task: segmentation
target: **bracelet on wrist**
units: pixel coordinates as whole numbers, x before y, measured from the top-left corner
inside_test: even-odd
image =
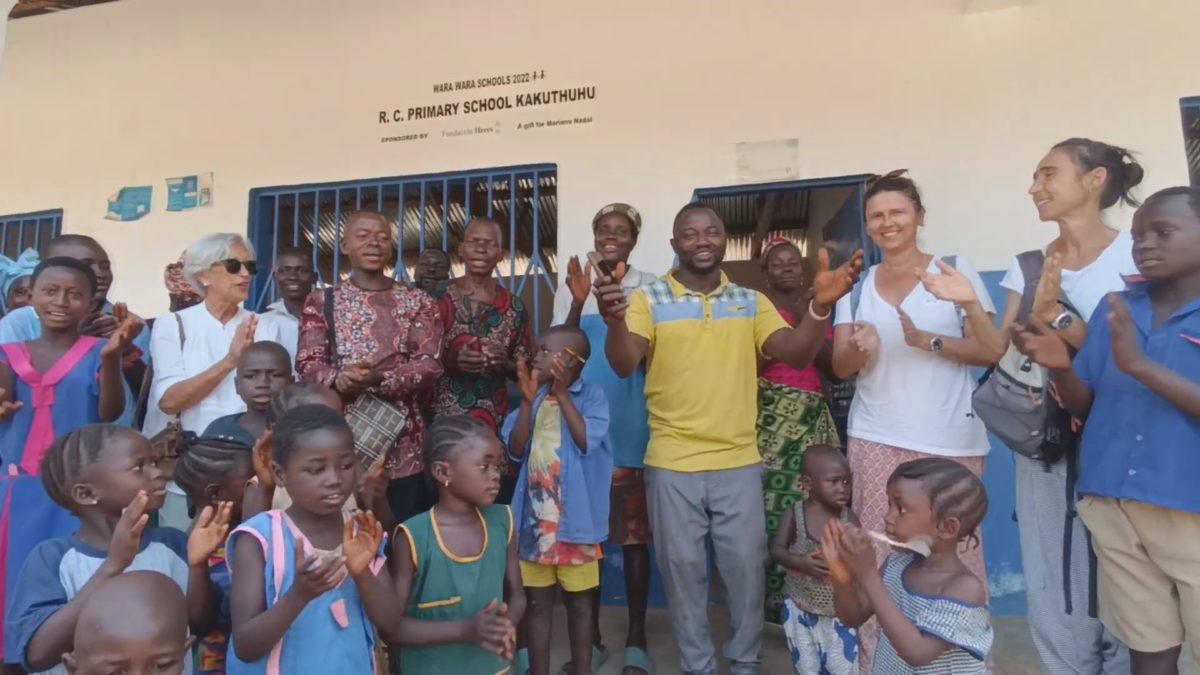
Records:
[[[814,301],[810,300],[808,304],[808,313],[814,320],[823,321],[829,319],[832,314],[832,308],[827,309],[824,315],[818,315],[814,310]]]

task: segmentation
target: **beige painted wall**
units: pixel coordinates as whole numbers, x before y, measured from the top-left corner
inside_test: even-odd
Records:
[[[634,262],[660,271],[670,262],[669,219],[697,187],[735,183],[737,141],[799,138],[802,176],[813,177],[910,168],[924,189],[930,211],[925,241],[932,250],[969,255],[980,269],[1002,269],[1013,253],[1051,237],[1052,229],[1037,222],[1025,192],[1033,166],[1049,144],[1070,135],[1090,135],[1138,149],[1148,169],[1147,190],[1186,181],[1177,100],[1200,92],[1194,37],[1200,6],[1195,0],[1039,0],[1015,10],[964,16],[960,0],[725,0],[615,0],[603,3],[355,0],[123,0],[117,3],[12,22],[0,81],[0,213],[65,207],[67,230],[95,234],[110,248],[118,269],[117,295],[148,315],[165,309],[160,269],[191,240],[208,231],[245,231],[249,189],[264,186],[543,162],[559,165],[562,251],[575,254],[591,244],[587,224],[598,205],[620,199],[642,208],[648,225]],[[547,88],[596,86],[596,101],[403,125],[404,132],[430,131],[434,138],[420,143],[380,143],[380,137],[401,131],[377,124],[379,110],[543,89],[535,84],[469,93],[434,94],[432,83],[544,68]],[[208,171],[216,172],[215,207],[183,214],[165,213],[164,177]],[[155,212],[138,222],[103,221],[105,199],[122,185],[155,185]],[[518,131],[518,122],[591,115],[591,125]],[[482,137],[437,138],[439,131],[500,121],[501,133]],[[1129,214],[1114,214],[1114,223],[1126,227]]]

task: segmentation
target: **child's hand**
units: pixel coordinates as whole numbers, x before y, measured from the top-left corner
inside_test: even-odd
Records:
[[[552,379],[551,391],[557,397],[565,396],[571,383],[570,378],[570,372],[561,354],[555,354],[552,358],[550,372]]]
[[[830,573],[830,569],[821,550],[812,552],[812,553],[798,557],[796,564],[792,569],[796,572],[815,579],[819,581],[826,581],[829,577]]]
[[[540,376],[539,371],[530,367],[529,363],[524,359],[519,359],[517,366],[517,373],[518,385],[525,401],[531,403],[535,402],[540,386],[539,382]]]
[[[254,472],[260,487],[267,491],[272,491],[276,488],[274,471],[272,467],[273,459],[273,431],[268,429],[256,442],[252,451]]]
[[[189,566],[194,567],[206,567],[208,561],[224,542],[229,529],[233,503],[227,501],[218,503],[215,510],[212,505],[206,506],[196,520],[188,539],[188,550]]]
[[[296,548],[295,562],[296,568],[295,581],[291,589],[306,604],[339,586],[345,578],[346,574],[345,558],[342,556],[326,558],[317,555],[307,556],[299,543]]]
[[[1111,329],[1111,346],[1115,363],[1121,371],[1127,374],[1131,374],[1143,364],[1146,358],[1139,342],[1137,329],[1134,323],[1128,306],[1119,293],[1109,293],[1110,311],[1107,318]]]
[[[383,527],[370,511],[356,514],[345,522],[343,538],[343,552],[346,568],[351,576],[357,577],[367,572],[378,554],[383,541]]]
[[[134,339],[140,334],[144,327],[144,322],[136,316],[130,314],[126,311],[122,313],[126,316],[111,334],[106,344],[101,350],[101,357],[121,356],[131,345]]]
[[[20,401],[4,401],[0,403],[0,424],[7,422],[10,419],[24,406]],[[0,396],[3,396],[7,391],[0,387]]]
[[[840,540],[841,547],[839,553],[842,560],[856,578],[861,579],[877,572],[878,566],[874,544],[871,538],[859,528],[853,525],[843,526],[843,533]]]
[[[517,650],[517,628],[515,624],[512,624],[510,619],[510,629],[508,635],[504,641],[503,650],[500,654],[501,658],[508,661],[513,661]],[[506,618],[508,617],[508,607],[507,603],[500,603],[498,611],[499,615]]]
[[[388,456],[382,455],[371,463],[361,475],[357,491],[357,498],[360,510],[368,511],[385,498],[389,481],[384,473],[384,467]]]
[[[853,574],[842,558],[841,541],[844,530],[841,521],[831,520],[827,525],[821,537],[822,549],[822,555],[828,567],[831,580],[835,583],[845,585],[853,582]]]
[[[567,271],[567,284],[575,305],[582,308],[591,292],[591,277],[592,267],[590,261],[586,267],[581,267],[578,256],[572,256],[569,261]]]
[[[118,573],[124,572],[132,563],[140,549],[141,536],[149,520],[149,515],[145,511],[149,498],[145,491],[139,491],[131,503],[122,510],[122,514],[116,525],[111,539],[106,562]]]
[[[501,655],[505,653],[513,634],[514,628],[512,623],[502,611],[502,605],[496,600],[492,600],[489,605],[475,614],[467,624],[466,642],[476,644],[491,652]]]

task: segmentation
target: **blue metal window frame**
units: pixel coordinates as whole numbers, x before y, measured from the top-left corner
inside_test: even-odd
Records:
[[[1188,120],[1189,114],[1200,118],[1200,96],[1180,98],[1181,118],[1181,124],[1185,145],[1185,159],[1188,163],[1188,169],[1191,185],[1200,187],[1200,168],[1195,164],[1200,164],[1200,160],[1193,161],[1193,156],[1200,153],[1200,148],[1196,147],[1188,148]]]
[[[512,188],[522,180],[531,181],[531,253],[523,271],[518,275],[515,263],[510,264],[507,277],[497,269],[497,280],[515,295],[520,296],[531,279],[544,284],[551,297],[556,289],[556,271],[549,268],[542,256],[541,217],[541,182],[549,177],[557,181],[557,166],[552,163],[391,177],[256,188],[250,191],[248,236],[258,252],[259,270],[251,286],[251,307],[261,311],[276,295],[272,272],[276,252],[279,248],[280,198],[289,197],[294,201],[291,246],[299,246],[301,238],[301,207],[306,199],[312,199],[313,219],[311,226],[314,265],[320,271],[320,207],[322,194],[333,193],[334,248],[340,239],[343,216],[341,203],[347,191],[353,191],[356,209],[373,208],[381,211],[389,190],[395,190],[400,208],[384,214],[398,223],[395,245],[398,253],[394,276],[408,281],[405,250],[404,198],[419,192],[419,254],[428,248],[428,235],[435,233],[441,238],[441,250],[449,252],[450,238],[447,234],[450,206],[450,187],[461,185],[464,189],[463,211],[466,221],[472,216],[472,187],[486,182],[487,217],[495,218],[495,188],[497,181],[508,184],[508,261],[516,260],[518,252],[517,237],[523,234],[518,221],[518,190]],[[441,222],[429,223],[428,186],[441,188]],[[532,294],[532,317],[537,331],[541,307],[540,293]],[[340,255],[333,255],[333,279],[319,279],[327,284],[341,278]]]
[[[61,234],[64,211],[60,208],[20,214],[0,215],[0,252],[14,258],[18,256],[26,249],[32,248],[40,252],[49,241]],[[11,253],[9,249],[13,241],[17,242]],[[48,227],[48,236],[44,235],[43,230]]]
[[[756,195],[791,190],[802,190],[835,187],[855,187],[857,191],[855,196],[862,216],[866,181],[871,178],[871,174],[855,174],[849,175],[823,178],[714,187],[698,188],[693,192],[692,203],[698,203],[701,199],[728,196]],[[866,234],[865,217],[861,219],[859,236],[864,252],[864,268],[882,261],[882,254]]]

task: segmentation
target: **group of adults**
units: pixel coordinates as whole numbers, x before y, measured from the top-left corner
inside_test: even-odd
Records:
[[[726,252],[726,229],[717,213],[694,203],[681,210],[673,222],[671,245],[679,262],[665,277],[624,271],[641,230],[641,217],[630,205],[605,206],[592,222],[604,269],[592,271],[593,288],[559,290],[555,320],[579,322],[595,345],[585,376],[603,384],[620,407],[615,451],[634,473],[613,483],[622,500],[643,500],[648,509],[649,530],[621,542],[638,544],[627,563],[627,583],[643,589],[650,583],[647,542],[652,537],[684,670],[687,674],[717,672],[708,619],[709,540],[727,592],[733,635],[723,649],[734,673],[757,673],[769,587],[766,550],[778,514],[803,496],[798,470],[805,446],[840,442],[823,392],[828,381],[857,378],[845,444],[854,473],[853,506],[865,528],[882,531],[889,473],[905,460],[948,456],[980,475],[990,446],[982,422],[973,414],[971,368],[996,364],[1008,347],[1009,331],[996,328],[995,308],[978,274],[964,257],[925,252],[917,243],[927,212],[915,183],[899,172],[872,179],[865,192],[866,230],[883,260],[863,273],[861,252],[834,268],[824,250],[813,265],[792,242],[774,241],[761,254],[766,294],[734,285],[720,269]],[[273,273],[280,300],[261,315],[244,308],[258,266],[253,245],[237,234],[209,235],[190,245],[165,276],[172,312],[155,322],[144,353],[151,370],[145,428],[149,435],[175,418],[183,429],[200,434],[216,418],[245,410],[233,383],[239,355],[257,339],[280,341],[293,356],[299,377],[331,386],[349,406],[368,394],[408,411],[410,430],[398,439],[386,465],[390,502],[399,521],[424,507],[420,446],[432,415],[470,413],[496,429],[509,410],[507,385],[519,360],[531,357],[531,320],[522,302],[496,281],[495,268],[503,257],[502,227],[478,218],[468,224],[458,250],[463,274],[449,280],[450,257],[436,249],[422,252],[413,285],[395,281],[393,232],[385,215],[362,211],[345,220],[341,243],[351,274],[329,290],[319,290],[311,253],[286,248],[275,255]],[[1032,317],[1060,330],[1067,342],[1081,344],[1086,321],[1104,294],[1124,287],[1123,275],[1135,273],[1130,236],[1107,224],[1102,213],[1119,202],[1131,203],[1143,171],[1126,150],[1083,138],[1057,144],[1037,165],[1029,191],[1041,220],[1060,226],[1045,250],[1055,264],[1046,264]],[[1087,534],[1074,509],[1066,465],[1017,457],[1017,509],[1034,644],[1050,673],[1128,673],[1128,650],[1098,622]],[[47,255],[68,255],[88,262],[100,280],[95,331],[104,332],[113,307],[105,296],[113,277],[106,252],[90,237],[61,236]],[[1001,327],[1017,320],[1027,282],[1015,260],[1001,284],[1008,292]],[[14,309],[0,322],[0,340],[28,339],[30,308]],[[632,608],[629,643],[644,649],[644,599]],[[982,544],[962,552],[964,560],[986,582]],[[869,672],[874,636],[863,630],[862,660]],[[1063,320],[1067,303],[1080,320]],[[187,513],[163,510],[168,522]],[[139,376],[126,372],[133,393]]]

